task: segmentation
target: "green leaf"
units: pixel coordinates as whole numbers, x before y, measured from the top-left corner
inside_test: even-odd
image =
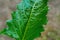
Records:
[[[0,32],[0,34],[4,34],[16,39],[17,40],[33,40],[35,38],[40,36],[42,31],[44,31],[43,25],[47,24],[47,16],[46,16],[48,11],[48,7],[47,4],[48,0],[22,0],[17,6],[17,10],[13,12],[12,12],[11,16],[12,14],[12,19],[7,21],[7,23],[8,27],[4,29],[4,30]]]

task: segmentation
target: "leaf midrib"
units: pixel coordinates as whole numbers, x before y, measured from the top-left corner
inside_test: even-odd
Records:
[[[28,28],[28,24],[31,16],[34,9],[34,7],[36,3],[36,0],[35,3],[34,3],[32,8],[31,13],[27,22],[25,30],[24,35],[22,39],[22,40],[26,40],[23,38],[25,38],[25,34],[26,34]]]

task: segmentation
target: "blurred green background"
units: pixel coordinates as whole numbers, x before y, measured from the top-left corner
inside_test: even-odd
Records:
[[[49,8],[49,11],[47,17],[48,17],[48,21],[47,25],[44,25],[45,30],[46,31],[42,32],[41,37],[36,38],[36,40],[60,40],[60,0],[49,0],[48,4]],[[11,19],[11,14],[10,16],[11,12],[11,11],[16,10],[16,4],[17,4],[22,0],[0,0],[0,30],[1,30],[6,27],[6,20]],[[0,40],[14,40],[14,39],[4,36],[1,35],[0,38]]]

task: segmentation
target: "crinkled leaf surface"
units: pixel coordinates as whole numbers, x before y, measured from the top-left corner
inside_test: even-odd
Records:
[[[11,16],[12,14],[12,19],[7,21],[7,23],[8,27],[4,29],[4,30],[0,32],[0,34],[4,34],[16,39],[17,40],[33,40],[35,38],[40,36],[42,31],[44,31],[43,26],[44,25],[47,23],[47,16],[46,16],[48,11],[48,7],[47,4],[48,0],[22,0],[17,6],[17,10],[13,12],[12,12]]]

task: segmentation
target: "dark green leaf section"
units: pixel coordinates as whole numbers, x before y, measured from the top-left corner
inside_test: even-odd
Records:
[[[4,34],[16,39],[17,40],[33,40],[35,38],[40,36],[42,31],[44,31],[43,26],[43,25],[47,24],[47,16],[46,16],[48,11],[48,7],[47,4],[48,0],[22,0],[17,6],[17,10],[13,12],[12,12],[11,16],[12,14],[12,19],[7,21],[7,23],[8,27],[6,28],[1,32],[0,33],[0,34]]]

